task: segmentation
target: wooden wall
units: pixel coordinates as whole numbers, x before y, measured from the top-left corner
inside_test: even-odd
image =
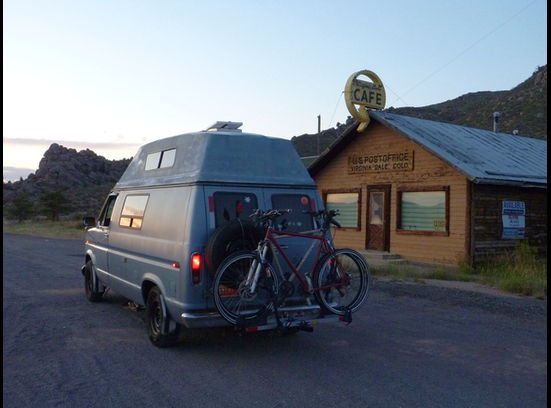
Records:
[[[518,239],[502,239],[502,201],[525,201],[526,213],[525,219],[526,227],[525,237],[528,243],[537,248],[541,254],[546,254],[547,250],[547,189],[514,187],[510,186],[480,185],[473,184],[472,188],[473,202],[473,222],[472,243],[473,263],[479,263],[513,251],[519,241]]]
[[[360,250],[365,249],[367,213],[367,186],[386,184],[391,184],[390,252],[400,255],[407,259],[434,262],[455,264],[464,260],[468,260],[470,247],[469,234],[470,229],[468,208],[469,182],[464,176],[417,144],[404,137],[398,133],[372,120],[368,128],[347,145],[341,152],[321,169],[314,177],[322,196],[325,190],[361,188],[361,224],[359,229],[340,229],[336,231],[335,239],[337,246],[354,248]],[[411,234],[397,231],[397,192],[399,188],[421,188],[449,186],[449,236],[443,236]],[[348,174],[348,156],[353,153],[364,154],[385,154],[407,150],[414,152],[414,171],[398,171],[363,174]]]

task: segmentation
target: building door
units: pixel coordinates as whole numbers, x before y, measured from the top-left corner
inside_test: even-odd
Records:
[[[390,186],[372,186],[368,187],[367,226],[366,248],[381,251],[388,251],[390,238]]]

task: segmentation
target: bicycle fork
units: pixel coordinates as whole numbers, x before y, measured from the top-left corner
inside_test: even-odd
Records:
[[[245,287],[249,288],[249,292],[253,294],[255,293],[259,278],[265,263],[264,261],[268,251],[268,247],[265,243],[261,243],[261,250],[259,251],[260,255],[260,259],[254,259],[249,269],[245,283]]]

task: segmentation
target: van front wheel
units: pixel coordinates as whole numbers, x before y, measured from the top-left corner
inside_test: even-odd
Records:
[[[105,289],[100,291],[96,289],[102,285],[98,282],[95,282],[94,275],[93,264],[91,260],[87,260],[84,271],[84,282],[85,294],[87,299],[92,302],[101,302]]]
[[[158,287],[153,287],[149,292],[147,299],[146,310],[146,320],[148,336],[151,342],[156,346],[161,348],[173,346],[177,342],[178,333],[177,333],[179,325],[176,324],[176,329],[171,333],[169,332],[170,322],[170,317],[163,302],[161,292]]]

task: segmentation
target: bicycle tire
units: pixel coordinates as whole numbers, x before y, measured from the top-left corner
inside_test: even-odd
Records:
[[[343,316],[348,313],[357,311],[367,297],[371,280],[369,273],[369,266],[361,254],[356,251],[349,249],[339,249],[333,254],[326,255],[320,262],[313,279],[314,291],[315,296],[318,302],[326,312]],[[350,281],[342,286],[330,287],[341,280],[345,275]],[[329,288],[320,290],[318,289],[326,286]]]
[[[232,325],[240,325],[246,327],[258,325],[264,319],[274,310],[274,304],[273,295],[279,286],[279,282],[277,274],[269,264],[265,265],[257,284],[257,292],[253,295],[248,294],[244,288],[244,283],[249,269],[253,261],[261,261],[257,251],[241,251],[233,254],[222,262],[216,273],[213,285],[213,293],[215,305],[221,316]]]

